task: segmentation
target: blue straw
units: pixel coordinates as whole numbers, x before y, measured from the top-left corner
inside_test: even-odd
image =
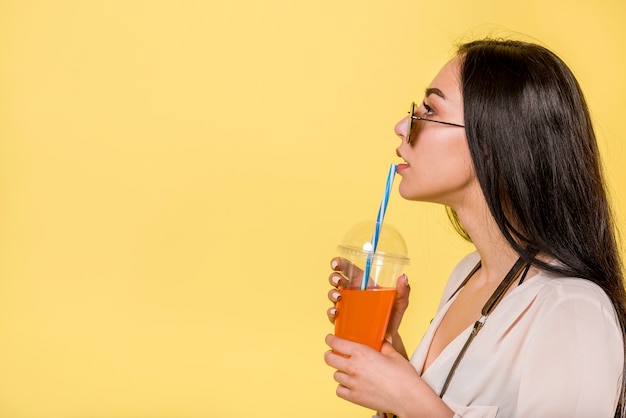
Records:
[[[397,167],[395,164],[391,164],[388,174],[387,180],[383,197],[377,216],[376,223],[371,242],[371,246],[366,263],[363,278],[361,282],[360,290],[365,290],[368,284],[372,261],[377,248],[380,232],[387,206]]]

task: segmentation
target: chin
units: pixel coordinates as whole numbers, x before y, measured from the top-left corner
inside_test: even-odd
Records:
[[[409,201],[410,201],[439,204],[445,204],[439,196],[430,194],[421,193],[415,190],[403,190],[400,186],[399,193],[402,198]]]
[[[399,193],[402,198],[406,200],[413,201],[424,201],[423,196],[418,193],[414,191],[410,191],[404,190],[401,188],[398,189]]]

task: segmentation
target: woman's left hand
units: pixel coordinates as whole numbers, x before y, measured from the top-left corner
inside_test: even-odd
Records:
[[[336,391],[337,396],[349,401],[374,410],[393,412],[399,416],[404,409],[399,404],[401,399],[410,399],[411,390],[421,379],[413,366],[401,354],[397,352],[389,342],[385,341],[380,352],[367,346],[349,341],[332,335],[327,336],[325,342],[333,349],[325,353],[325,363],[336,369],[334,376],[335,381],[339,384]],[[344,356],[335,353],[344,353]]]

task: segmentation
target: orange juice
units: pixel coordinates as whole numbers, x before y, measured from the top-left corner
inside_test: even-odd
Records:
[[[365,344],[380,351],[385,334],[396,292],[395,288],[374,288],[363,290],[356,288],[340,289],[341,298],[337,305],[338,313],[335,323],[335,335],[348,340]]]

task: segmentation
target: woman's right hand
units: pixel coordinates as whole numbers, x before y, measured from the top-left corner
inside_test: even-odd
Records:
[[[338,289],[347,285],[349,279],[361,279],[363,274],[362,270],[358,268],[345,259],[338,257],[334,257],[331,261],[332,272],[329,277],[329,281],[332,287],[327,296],[334,305],[326,311],[330,322],[334,324],[336,318],[339,313],[336,306],[341,296]],[[394,339],[399,338],[398,334],[398,330],[404,314],[409,304],[409,299],[410,289],[407,276],[403,274],[398,279],[396,287],[397,291],[388,326],[387,333]]]
[[[331,323],[334,325],[337,314],[337,308],[336,306],[341,297],[339,289],[345,287],[351,278],[349,273],[357,274],[360,270],[346,260],[340,257],[334,257],[331,261],[332,272],[329,277],[329,282],[333,288],[328,293],[328,298],[333,304],[333,306],[327,310],[328,317]]]

